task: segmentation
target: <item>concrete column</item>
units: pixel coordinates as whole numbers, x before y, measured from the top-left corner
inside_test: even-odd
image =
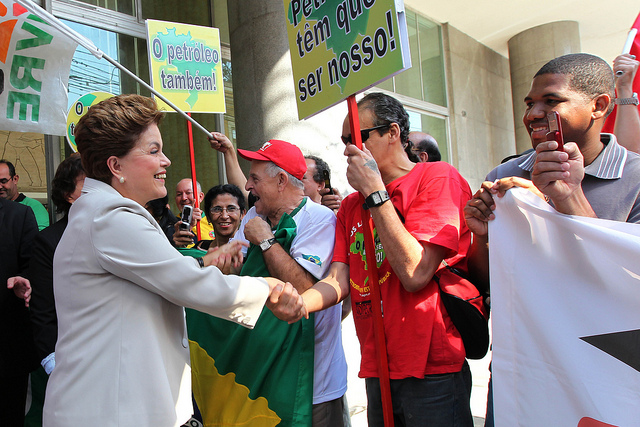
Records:
[[[531,148],[530,138],[522,122],[522,117],[525,109],[524,98],[529,91],[532,79],[535,74],[545,63],[554,58],[567,54],[580,52],[579,22],[571,21],[557,21],[531,28],[520,33],[511,38],[508,43],[514,117],[516,136],[516,147],[518,153]]]
[[[297,145],[305,155],[310,154],[320,156],[330,165],[332,172],[332,185],[343,192],[348,189],[345,176],[346,164],[343,154],[344,147],[340,139],[343,120],[347,112],[346,103],[342,103],[309,119],[300,121],[298,117],[287,34],[284,6],[282,0],[228,0],[229,31],[230,35],[236,134],[236,142],[240,148],[255,150],[270,139],[281,139]],[[250,164],[240,158],[241,165],[246,172]]]
[[[269,139],[279,137],[284,139],[282,131],[297,122],[295,98],[285,21],[283,1],[273,0],[252,1],[248,0],[230,0],[228,3],[229,27],[232,57],[233,92],[237,137],[238,145],[248,149],[256,149]]]

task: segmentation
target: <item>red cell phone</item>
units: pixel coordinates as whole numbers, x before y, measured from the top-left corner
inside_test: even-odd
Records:
[[[557,151],[564,151],[563,146],[563,136],[561,122],[559,113],[554,111],[547,114],[549,132],[547,134],[547,141],[555,140],[558,144]]]

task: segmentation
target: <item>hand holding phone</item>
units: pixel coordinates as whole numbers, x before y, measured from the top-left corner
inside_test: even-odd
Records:
[[[185,205],[182,212],[180,224],[180,229],[183,230],[190,230],[191,228],[191,224],[193,212],[193,207],[189,205]]]
[[[325,170],[323,170],[323,177],[325,185],[325,188],[329,189],[332,194],[332,189],[330,179],[329,171]]]
[[[547,114],[549,133],[548,131],[546,141],[551,141],[555,140],[558,144],[557,151],[564,151],[563,146],[564,143],[561,123],[560,116],[555,110]]]

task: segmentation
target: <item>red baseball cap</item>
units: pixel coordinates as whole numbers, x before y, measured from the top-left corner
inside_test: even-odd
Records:
[[[288,142],[280,140],[268,140],[257,152],[240,149],[237,150],[240,156],[248,160],[270,161],[298,179],[302,180],[304,175],[307,171],[307,167],[305,159],[300,149],[296,146]]]

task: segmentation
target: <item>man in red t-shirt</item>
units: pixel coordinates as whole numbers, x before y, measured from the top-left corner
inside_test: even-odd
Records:
[[[316,311],[337,303],[350,294],[357,334],[361,345],[362,361],[359,375],[366,379],[369,426],[383,426],[383,421],[373,329],[371,298],[364,251],[363,215],[372,217],[375,224],[376,261],[383,304],[385,330],[395,425],[473,426],[470,408],[470,375],[465,365],[465,350],[459,334],[446,312],[433,276],[451,274],[444,266],[443,261],[466,272],[466,257],[470,242],[470,233],[464,222],[463,209],[471,194],[469,185],[453,167],[443,162],[413,164],[405,152],[409,130],[409,117],[401,103],[390,96],[380,93],[372,93],[363,98],[358,105],[363,151],[352,145],[348,118],[344,120],[342,135],[348,160],[347,178],[351,186],[366,198],[367,213],[363,213],[357,192],[345,198],[338,213],[334,255],[328,276],[303,294],[308,310]]]

